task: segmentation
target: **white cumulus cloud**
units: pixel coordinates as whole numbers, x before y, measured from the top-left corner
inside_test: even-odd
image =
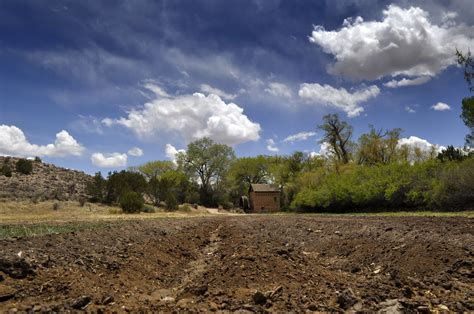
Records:
[[[311,84],[305,83],[300,85],[299,96],[308,102],[318,104],[327,105],[342,110],[347,113],[348,117],[355,117],[360,115],[365,109],[360,104],[370,99],[375,97],[380,93],[380,89],[375,85],[362,89],[357,90],[351,93],[344,88],[335,88],[327,84],[323,85],[316,83]]]
[[[400,80],[392,80],[386,83],[384,83],[384,86],[391,88],[395,88],[408,86],[412,86],[421,85],[427,82],[432,78],[428,76],[422,76],[414,79],[408,79],[404,78]]]
[[[57,134],[54,143],[43,145],[30,144],[22,130],[15,126],[0,125],[0,155],[29,156],[63,157],[72,155],[75,156],[80,156],[84,150],[84,147],[75,140],[67,131],[63,130]]]
[[[287,137],[282,141],[285,142],[289,142],[302,141],[306,140],[311,137],[315,136],[318,133],[314,132],[299,132],[299,133],[291,135]]]
[[[408,159],[412,162],[416,160],[420,157],[424,159],[429,157],[442,151],[446,147],[434,144],[433,144],[426,140],[415,136],[409,136],[411,137],[399,139],[398,144],[399,148],[404,146],[408,148]],[[416,149],[421,153],[421,156],[417,156]]]
[[[175,149],[177,148],[170,144],[166,144],[165,149],[165,154],[168,158],[174,162],[176,162],[176,155],[179,153],[183,153],[187,152],[183,149]]]
[[[437,111],[444,111],[449,110],[452,108],[447,104],[442,102],[438,102],[438,103],[430,107],[434,110]]]
[[[292,96],[292,92],[290,88],[286,85],[282,83],[274,82],[270,82],[272,83],[269,83],[267,88],[264,90],[268,93],[278,97],[282,97],[291,98]]]
[[[134,147],[129,150],[128,151],[128,155],[132,156],[139,157],[143,155],[143,150],[138,147]]]
[[[232,100],[236,98],[237,95],[227,93],[217,88],[215,88],[207,84],[201,84],[200,88],[201,92],[209,94],[214,94],[219,96],[224,99],[228,100]]]
[[[316,26],[311,34],[310,41],[321,46],[323,51],[334,56],[336,62],[328,68],[329,73],[355,79],[375,80],[385,76],[393,76],[402,75],[412,77],[433,76],[439,73],[449,66],[456,63],[453,53],[454,47],[466,51],[474,45],[474,26],[468,26],[464,24],[457,24],[452,19],[456,16],[446,16],[452,23],[433,24],[428,13],[423,9],[416,7],[402,8],[396,5],[389,5],[387,9],[383,11],[383,17],[381,21],[365,21],[360,17],[353,19],[346,19],[340,29],[331,31],[325,30],[323,26]]]
[[[98,167],[107,168],[115,168],[122,167],[126,166],[127,162],[127,156],[126,154],[116,153],[107,154],[99,153],[93,153],[91,156],[91,160],[92,164]]]
[[[134,109],[128,113],[128,116],[117,119],[106,118],[102,122],[108,126],[116,124],[124,126],[130,129],[138,136],[142,138],[148,138],[164,132],[171,132],[178,133],[187,141],[192,141],[204,137],[209,137],[217,142],[232,145],[250,141],[255,141],[260,138],[259,133],[261,129],[259,124],[251,121],[244,113],[242,108],[233,103],[225,103],[218,95],[212,94],[206,96],[200,93],[195,93],[165,98],[160,97],[146,103],[142,108]]]
[[[279,148],[275,146],[277,145],[273,139],[269,139],[266,141],[267,145],[266,147],[268,151],[274,152],[278,152],[279,150]]]

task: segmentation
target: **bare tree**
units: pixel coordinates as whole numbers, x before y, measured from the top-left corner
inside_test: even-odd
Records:
[[[345,164],[351,160],[352,151],[354,144],[351,140],[353,132],[353,127],[346,122],[340,120],[338,114],[330,114],[323,117],[323,124],[318,126],[320,130],[324,131],[324,135],[320,142],[321,143],[328,143],[330,147],[331,152],[335,157],[339,161]]]

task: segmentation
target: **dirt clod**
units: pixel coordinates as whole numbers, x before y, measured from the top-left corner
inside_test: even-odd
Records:
[[[86,295],[85,295],[75,299],[72,303],[72,308],[75,309],[79,309],[77,310],[84,309],[91,301],[91,297]]]
[[[358,300],[351,288],[347,288],[340,293],[337,298],[337,302],[342,309],[347,309],[357,303]]]
[[[35,275],[33,268],[25,259],[15,256],[13,257],[0,257],[0,271],[8,275],[12,278],[17,279],[21,279],[25,278],[29,275]]]
[[[257,291],[253,294],[252,298],[255,304],[260,305],[262,305],[266,303],[267,301],[267,296],[263,293],[259,291]]]

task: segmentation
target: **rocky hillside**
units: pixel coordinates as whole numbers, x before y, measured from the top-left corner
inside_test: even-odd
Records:
[[[0,157],[0,169],[7,168],[11,170],[11,174],[0,170],[0,199],[18,200],[25,199],[30,199],[34,201],[38,201],[55,199],[60,200],[78,200],[86,197],[85,189],[87,183],[92,177],[83,172],[57,167],[51,164],[44,163],[40,161],[32,161],[33,166],[31,174],[25,174],[21,173],[16,170],[16,164],[20,158],[10,157]]]

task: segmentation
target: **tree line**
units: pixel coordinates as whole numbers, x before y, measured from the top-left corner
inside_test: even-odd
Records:
[[[467,97],[462,100],[462,111],[461,118],[470,131],[466,136],[464,149],[450,146],[440,152],[435,145],[428,150],[400,144],[402,129],[383,129],[370,125],[368,132],[361,135],[357,140],[353,138],[353,127],[336,114],[326,115],[317,127],[323,134],[320,142],[326,153],[319,155],[297,152],[284,156],[236,157],[231,146],[216,143],[207,137],[189,143],[185,152],[178,153],[175,161],[153,161],[119,172],[109,173],[107,179],[103,178],[100,172],[96,174],[87,189],[92,201],[121,205],[124,211],[140,211],[145,200],[157,206],[163,206],[170,210],[176,210],[179,204],[186,203],[231,208],[238,204],[239,196],[246,195],[251,183],[270,183],[281,188],[281,208],[291,210],[337,212],[379,210],[412,210],[416,209],[457,210],[474,208],[474,157],[471,148],[474,144],[474,97]],[[464,69],[464,76],[470,92],[474,91],[472,84],[474,64],[470,53],[465,54],[457,50],[456,55],[459,63]]]

